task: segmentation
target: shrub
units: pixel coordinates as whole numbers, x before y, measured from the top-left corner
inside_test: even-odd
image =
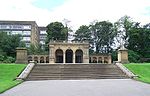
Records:
[[[15,58],[11,57],[7,57],[3,62],[4,63],[14,63],[15,62]]]
[[[112,51],[112,59],[113,61],[117,61],[118,60],[117,53],[118,55],[117,50],[113,50],[115,51]]]
[[[0,55],[0,61],[1,63],[4,59],[4,56],[2,55]]]
[[[140,62],[140,55],[137,53],[131,50],[128,50],[128,56],[129,62],[136,63]]]

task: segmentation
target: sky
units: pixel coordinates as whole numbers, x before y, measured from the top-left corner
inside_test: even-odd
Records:
[[[91,24],[94,20],[101,21],[106,21],[115,22],[119,19],[125,15],[127,15],[131,17],[135,21],[140,22],[143,24],[150,23],[150,0],[0,0],[0,20],[10,20],[29,21],[36,21],[39,26],[46,26],[50,23],[55,21],[64,22],[64,18],[71,22],[68,22],[68,26],[69,26],[74,30],[78,29],[79,26],[83,25],[87,25]]]

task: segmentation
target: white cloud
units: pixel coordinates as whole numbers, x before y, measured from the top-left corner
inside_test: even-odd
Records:
[[[53,21],[61,21],[65,18],[71,21],[70,25],[74,27],[73,28],[77,29],[77,27],[84,24],[88,25],[91,22],[97,19],[97,20],[101,21],[104,20],[108,20],[112,22],[114,22],[124,15],[128,15],[132,17],[135,21],[146,23],[150,22],[150,11],[145,9],[148,7],[150,7],[150,1],[148,0],[68,0],[62,5],[57,7],[50,11],[45,9],[38,8],[32,5],[32,3],[36,0],[0,0],[0,13],[1,11],[0,19],[3,20],[24,20],[22,21],[29,20],[36,21],[41,27],[41,25],[45,26],[49,23]]]

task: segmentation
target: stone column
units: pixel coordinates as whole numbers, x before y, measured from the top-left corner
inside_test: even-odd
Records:
[[[83,51],[83,63],[89,63],[89,49],[88,48],[90,47],[85,47],[85,49]]]
[[[16,48],[16,62],[14,63],[21,64],[27,64],[28,63],[27,56],[27,49],[25,48],[20,48],[22,47],[18,48],[20,47]]]
[[[66,61],[66,55],[64,51],[63,56],[63,62],[65,65]]]
[[[104,56],[102,56],[102,63],[104,63]]]
[[[96,55],[97,60],[97,64],[98,62],[99,57],[97,56]]]
[[[73,64],[75,64],[75,60],[76,56],[75,58],[75,52],[73,52]]]
[[[128,59],[128,50],[126,48],[122,48],[118,50],[118,61],[122,63],[128,63],[129,62]]]
[[[49,62],[50,64],[54,64],[55,62],[55,54],[54,45],[49,45]]]
[[[109,54],[108,59],[108,64],[111,64],[112,62],[111,54]]]

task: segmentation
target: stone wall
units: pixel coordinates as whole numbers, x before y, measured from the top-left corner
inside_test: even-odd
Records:
[[[35,63],[49,63],[49,56],[47,55],[28,55],[28,63],[31,61],[35,61]]]
[[[93,54],[91,55],[90,56],[90,63],[104,63],[111,64],[112,62],[111,54]]]

